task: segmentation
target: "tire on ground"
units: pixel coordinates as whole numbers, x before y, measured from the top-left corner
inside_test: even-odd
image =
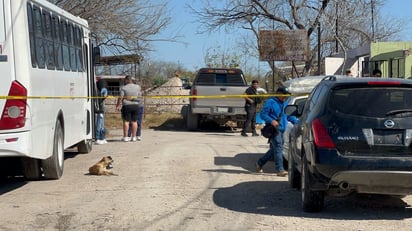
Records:
[[[318,212],[322,210],[324,205],[324,192],[320,191],[312,191],[311,186],[313,182],[311,174],[309,171],[308,167],[308,163],[305,157],[303,156],[302,170],[301,175],[301,187],[302,203],[302,207],[304,212]]]
[[[62,176],[63,172],[64,164],[64,140],[62,127],[60,122],[59,119],[56,123],[53,144],[53,151],[52,156],[44,160],[42,160],[42,164],[41,164],[43,169],[44,177],[50,179],[58,179]]]
[[[79,153],[84,153],[82,154],[90,153],[92,150],[92,141],[91,139],[87,139],[82,141],[77,144],[77,149]]]
[[[35,180],[40,178],[41,176],[40,161],[37,159],[26,157],[22,157],[21,160],[21,165],[23,174],[26,179],[31,180]]]
[[[198,129],[199,123],[199,118],[197,114],[193,114],[191,110],[191,107],[188,107],[186,115],[186,128],[189,130]]]

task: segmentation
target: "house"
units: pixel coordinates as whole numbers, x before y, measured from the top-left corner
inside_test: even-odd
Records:
[[[411,78],[412,74],[412,58],[411,54],[412,48],[412,42],[374,42],[358,48],[349,50],[346,52],[340,53],[332,57],[325,57],[325,75],[339,75],[344,74],[345,70],[350,69],[355,77],[365,77],[372,76],[372,72],[374,69],[378,69],[382,71],[382,76],[392,78]]]

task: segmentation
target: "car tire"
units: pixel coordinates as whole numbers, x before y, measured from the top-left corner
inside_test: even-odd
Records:
[[[305,157],[303,155],[303,159],[301,175],[301,187],[302,203],[302,207],[304,212],[318,212],[322,210],[324,205],[324,192],[320,191],[312,191],[311,189],[311,185],[313,182],[312,175],[309,170],[308,167],[308,163]]]
[[[297,170],[293,155],[292,154],[292,147],[289,147],[288,158],[288,167],[287,165],[288,173],[288,179],[289,185],[293,188],[299,189],[301,185],[301,176],[298,170]]]

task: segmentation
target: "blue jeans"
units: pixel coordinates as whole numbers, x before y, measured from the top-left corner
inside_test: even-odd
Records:
[[[258,163],[262,168],[267,161],[273,158],[275,163],[275,172],[283,171],[284,170],[283,163],[283,153],[282,155],[283,149],[283,133],[279,131],[278,135],[277,135],[269,140],[270,146],[269,150],[267,151],[265,155],[260,158],[257,163]]]
[[[104,140],[105,138],[105,134],[104,119],[104,115],[103,113],[99,113],[97,114],[96,115],[96,140]]]

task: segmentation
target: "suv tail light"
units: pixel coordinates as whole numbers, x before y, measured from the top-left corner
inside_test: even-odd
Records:
[[[312,128],[314,139],[314,141],[317,147],[322,148],[332,148],[330,149],[336,148],[336,146],[332,139],[329,135],[326,129],[319,119],[315,119],[312,124]]]
[[[21,84],[16,81],[13,81],[9,91],[8,96],[17,96],[17,97],[21,96],[24,98],[18,99],[10,98],[6,100],[5,106],[1,115],[0,124],[0,130],[13,129],[24,127],[25,123],[26,107],[27,103],[27,91]]]
[[[193,88],[191,93],[192,95],[193,96],[197,96],[197,89],[195,88]],[[192,100],[195,101],[198,99],[195,97],[193,97]]]

